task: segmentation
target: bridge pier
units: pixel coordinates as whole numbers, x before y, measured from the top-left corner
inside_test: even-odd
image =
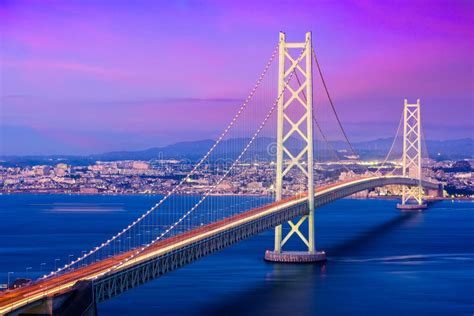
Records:
[[[437,201],[438,201],[443,198],[443,195],[444,189],[442,184],[438,184],[438,187],[435,189],[424,189],[425,195],[425,199],[420,200],[423,202],[421,204],[415,203],[398,203],[397,205],[397,209],[399,209],[403,211],[411,211],[427,209],[430,203]]]
[[[418,204],[406,204],[398,203],[397,205],[397,209],[404,211],[419,211],[425,209],[427,209],[428,205],[426,203]]]
[[[266,261],[278,263],[309,263],[326,262],[326,255],[324,251],[307,252],[301,251],[285,251],[279,252],[267,250],[264,258]]]

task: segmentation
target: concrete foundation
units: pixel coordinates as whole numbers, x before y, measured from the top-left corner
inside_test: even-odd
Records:
[[[326,255],[324,251],[312,253],[308,252],[300,251],[276,252],[267,250],[264,258],[266,261],[280,263],[307,263],[326,262]]]
[[[421,204],[399,204],[401,203],[397,204],[397,209],[407,211],[420,210],[425,209],[427,208],[427,204],[424,203],[420,205]]]

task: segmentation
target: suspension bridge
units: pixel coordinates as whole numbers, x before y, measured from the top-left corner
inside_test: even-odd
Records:
[[[402,117],[397,134],[403,124],[403,149],[398,165],[389,162],[397,137],[380,167],[338,182],[314,178],[317,173],[318,144],[324,143],[328,152],[338,156],[325,132],[314,106],[316,81],[319,76],[337,126],[350,152],[358,157],[340,121],[317,59],[310,31],[303,42],[288,42],[284,33],[280,33],[279,42],[253,88],[210,149],[157,203],[122,230],[88,252],[84,252],[63,266],[20,288],[7,290],[0,295],[0,313],[6,315],[95,315],[97,303],[111,298],[219,250],[269,229],[275,228],[274,246],[264,254],[265,260],[278,263],[317,262],[326,260],[326,253],[316,249],[314,228],[315,208],[362,191],[385,186],[402,186],[402,199],[398,207],[402,210],[419,210],[425,208],[424,194],[442,195],[442,186],[422,176],[422,136],[420,102],[410,104],[405,100]],[[254,197],[234,195],[227,197],[224,202],[216,198],[223,185],[245,185],[235,180],[237,175],[245,174],[249,168],[258,168],[259,161],[265,161],[266,169],[259,174],[269,193],[263,197]],[[184,191],[198,179],[206,179],[198,194],[183,197]],[[271,125],[276,128],[275,152],[269,150],[267,143],[263,149],[262,137],[274,134]],[[302,249],[287,249],[290,238],[301,241]],[[319,135],[322,141],[318,142],[315,135]]]

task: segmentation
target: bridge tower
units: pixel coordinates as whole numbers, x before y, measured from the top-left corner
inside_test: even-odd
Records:
[[[316,252],[314,237],[314,207],[313,156],[313,146],[312,79],[312,45],[311,32],[307,32],[305,42],[286,42],[285,33],[279,32],[279,64],[278,95],[281,95],[278,103],[277,126],[277,148],[276,181],[275,185],[276,195],[276,201],[282,200],[283,190],[283,178],[291,171],[295,169],[303,173],[307,180],[308,198],[308,214],[301,217],[295,222],[289,220],[288,224],[291,229],[283,239],[283,228],[281,224],[275,228],[275,239],[274,250],[265,252],[265,260],[275,262],[313,262],[325,260],[325,252]],[[299,251],[283,252],[282,248],[292,235],[298,236],[307,247],[307,251]],[[296,153],[294,147],[288,148],[292,138],[302,139]],[[307,235],[300,231],[300,227],[307,222]],[[294,58],[291,53],[297,51],[300,58]]]
[[[421,121],[420,100],[413,104],[409,104],[405,98],[404,103],[404,110],[403,151],[402,161],[403,176],[413,178],[418,180],[418,185],[413,187],[403,186],[402,197],[402,203],[397,205],[398,209],[413,210],[423,209],[427,207],[423,202],[422,176],[421,159]]]

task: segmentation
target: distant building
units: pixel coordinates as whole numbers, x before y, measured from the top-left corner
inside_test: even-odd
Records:
[[[216,190],[228,192],[230,192],[234,191],[235,188],[234,187],[230,181],[222,181],[216,188]]]
[[[98,189],[97,188],[87,187],[81,187],[80,189],[80,193],[87,194],[96,194],[98,193]]]
[[[454,178],[461,179],[473,179],[473,173],[469,172],[460,172],[462,173],[458,173],[454,174]]]
[[[68,172],[68,165],[63,163],[60,163],[55,166],[54,171],[55,175],[61,177],[67,174]]]
[[[252,189],[261,189],[263,186],[261,182],[251,182],[247,184],[247,188]]]
[[[51,167],[43,165],[38,165],[40,166],[33,166],[32,169],[34,173],[37,176],[41,176],[49,174],[50,168]]]
[[[67,184],[74,184],[75,182],[76,181],[72,178],[57,177],[53,177],[52,180],[55,182]]]
[[[131,166],[133,170],[134,169],[143,170],[148,170],[150,167],[149,163],[142,161],[133,161]]]
[[[355,176],[356,178],[356,174],[351,170],[350,170],[346,172],[341,172],[341,174],[339,176],[339,180],[343,181],[354,178]]]

